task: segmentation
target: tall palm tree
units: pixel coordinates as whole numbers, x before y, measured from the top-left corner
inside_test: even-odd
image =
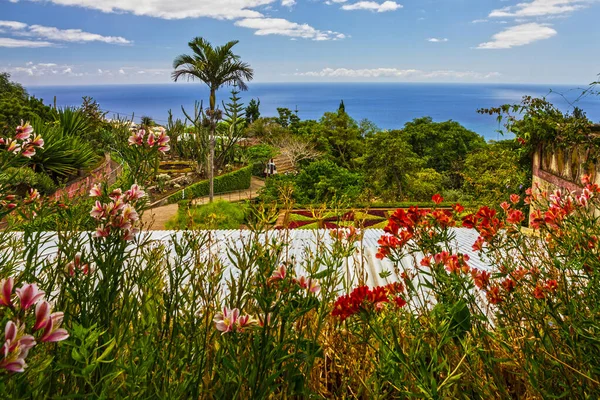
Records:
[[[211,121],[211,131],[209,161],[210,203],[214,199],[214,154],[215,142],[214,137],[216,122],[215,114],[216,100],[216,91],[223,85],[236,85],[242,91],[248,90],[245,82],[253,79],[253,70],[247,63],[240,61],[240,57],[232,52],[232,48],[237,44],[237,40],[229,42],[222,46],[213,47],[209,42],[201,37],[196,37],[187,44],[193,52],[192,56],[184,54],[175,58],[173,65],[174,70],[172,74],[173,81],[177,81],[181,78],[187,78],[187,80],[199,80],[205,83],[210,89],[209,108],[209,117]]]

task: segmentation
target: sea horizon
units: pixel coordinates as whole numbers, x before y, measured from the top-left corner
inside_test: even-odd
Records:
[[[270,83],[249,83],[249,90],[238,95],[246,106],[252,97],[261,99],[261,116],[268,117],[276,116],[278,106],[298,111],[299,117],[304,120],[320,118],[325,112],[337,110],[342,99],[348,114],[357,121],[368,119],[382,129],[399,129],[412,119],[429,116],[436,122],[453,120],[478,133],[488,140],[500,140],[512,137],[512,135],[502,135],[497,131],[503,127],[498,124],[494,116],[477,114],[477,109],[497,107],[503,104],[518,104],[525,95],[540,97],[545,96],[561,110],[566,111],[573,107],[569,103],[590,85],[540,84],[429,82],[294,82],[285,83],[274,82]],[[107,117],[128,117],[138,121],[141,116],[148,115],[160,124],[166,124],[169,109],[171,109],[175,118],[184,118],[181,106],[193,111],[194,100],[208,100],[208,88],[202,83],[186,83],[87,85],[60,85],[26,86],[30,94],[43,99],[45,103],[51,105],[56,95],[58,107],[80,105],[82,96],[90,96],[100,103],[101,109],[108,112]],[[595,122],[600,120],[600,96],[587,96],[575,104],[585,111],[590,119]],[[226,87],[217,93],[217,104],[228,103],[231,87]]]

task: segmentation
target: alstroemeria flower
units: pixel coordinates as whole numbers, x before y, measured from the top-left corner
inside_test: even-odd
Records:
[[[50,318],[51,308],[50,304],[45,300],[37,303],[35,311],[36,321],[33,330],[36,331],[46,326]]]
[[[94,236],[98,238],[107,237],[109,236],[110,232],[110,227],[108,226],[100,225],[96,230]]]
[[[440,204],[443,200],[443,197],[439,194],[434,194],[432,197],[432,201],[436,204]]]
[[[13,306],[11,298],[14,284],[14,280],[11,276],[10,278],[0,281],[0,304],[9,307]]]
[[[49,319],[45,327],[43,335],[40,339],[43,342],[56,342],[64,340],[68,338],[69,336],[68,332],[64,329],[60,327],[62,323],[64,316],[64,312],[57,312],[50,315]]]
[[[104,216],[105,212],[104,206],[97,200],[90,213],[90,216],[96,219],[100,219]]]
[[[21,121],[21,125],[16,127],[16,132],[15,139],[20,140],[28,140],[33,132],[33,128],[29,123],[29,122],[25,123],[24,124],[22,119]]]
[[[233,331],[239,317],[239,309],[235,308],[233,309],[229,309],[226,307],[224,307],[222,312],[217,313],[212,321],[215,323],[216,329],[222,332],[222,334]]]
[[[139,199],[145,196],[145,192],[142,190],[140,188],[137,184],[133,184],[130,189],[125,192],[125,194],[126,198],[130,201]]]
[[[147,142],[150,147],[153,147],[156,143],[156,142],[155,138],[154,133],[151,132],[148,136]]]
[[[32,335],[24,335],[24,324],[16,325],[13,321],[8,321],[5,330],[5,341],[0,350],[0,354],[4,357],[0,363],[0,368],[4,369],[11,372],[23,372],[26,367],[25,359],[28,353],[29,349],[33,347],[36,343]]]
[[[269,279],[269,282],[272,282],[281,280],[285,279],[286,275],[286,269],[285,265],[282,264],[274,271]]]
[[[90,197],[98,197],[102,195],[101,188],[101,184],[94,184],[94,186],[90,189],[89,194]]]
[[[30,158],[37,153],[34,146],[28,145],[23,149],[22,156],[27,157],[25,158]]]
[[[31,145],[42,149],[45,143],[43,139],[40,135],[36,135],[34,139],[30,142]]]
[[[20,288],[15,289],[18,297],[19,297],[21,304],[21,309],[25,310],[35,304],[43,297],[45,293],[38,288],[36,284],[25,284]]]

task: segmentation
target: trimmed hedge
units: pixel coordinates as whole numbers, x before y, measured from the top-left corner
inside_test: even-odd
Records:
[[[242,190],[250,188],[252,175],[252,166],[247,166],[235,171],[214,178],[214,194],[233,192],[231,191]],[[175,203],[183,199],[187,200],[207,196],[209,195],[209,180],[198,182],[175,193],[168,198],[168,203]]]

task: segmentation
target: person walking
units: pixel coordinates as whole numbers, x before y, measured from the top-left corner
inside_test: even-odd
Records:
[[[273,158],[271,158],[267,164],[265,169],[264,172],[266,177],[268,177],[277,174],[277,171],[275,163]]]

